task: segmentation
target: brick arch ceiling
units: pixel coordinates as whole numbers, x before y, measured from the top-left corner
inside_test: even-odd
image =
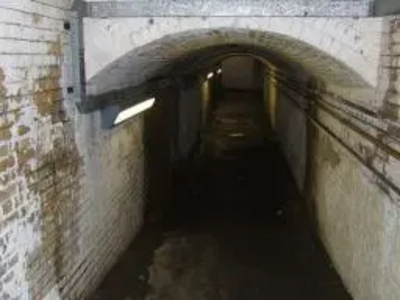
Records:
[[[359,74],[346,64],[327,53],[303,41],[282,34],[244,29],[221,28],[209,30],[193,30],[165,36],[160,39],[134,49],[109,64],[87,81],[87,95],[97,95],[127,87],[140,85],[153,78],[165,75],[166,71],[171,69],[184,60],[190,60],[200,53],[212,54],[216,49],[220,49],[230,45],[238,45],[244,49],[251,49],[260,53],[267,59],[271,59],[287,65],[297,64],[316,77],[327,82],[344,86],[369,86],[368,82]]]

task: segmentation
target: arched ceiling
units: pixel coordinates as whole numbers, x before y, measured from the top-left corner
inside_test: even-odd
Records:
[[[163,38],[134,49],[108,65],[90,79],[87,85],[87,91],[89,95],[97,95],[133,86],[138,86],[153,78],[178,73],[185,73],[216,57],[222,57],[234,52],[247,53],[262,57],[268,60],[273,61],[279,65],[288,67],[299,65],[312,75],[327,82],[347,86],[369,86],[363,77],[341,61],[305,42],[282,34],[244,29],[221,28],[210,30],[196,30],[164,36]]]

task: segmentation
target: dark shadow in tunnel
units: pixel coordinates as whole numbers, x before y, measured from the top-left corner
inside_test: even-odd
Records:
[[[307,136],[306,165],[306,170],[304,188],[303,196],[308,210],[308,217],[310,221],[311,225],[311,229],[316,238],[319,239],[319,227],[317,213],[316,201],[313,194],[313,184],[316,177],[316,170],[315,149],[316,149],[315,145],[317,138],[318,129],[316,128],[315,124],[312,123],[312,119],[316,119],[316,111],[317,107],[315,105],[318,96],[317,87],[318,89],[318,84],[315,79],[311,78],[306,87],[307,94],[305,99],[308,99],[306,108],[305,113],[308,117],[306,123]]]
[[[146,193],[145,200],[144,223],[141,230],[122,257],[102,283],[91,299],[117,300],[136,299],[143,299],[147,291],[148,267],[152,261],[154,250],[162,244],[163,237],[165,214],[171,204],[174,172],[174,155],[176,144],[178,123],[177,112],[177,101],[179,97],[179,90],[174,86],[168,86],[157,91],[155,105],[144,114],[144,158],[145,162],[144,175],[145,180],[144,184]]]
[[[265,117],[263,113],[261,98],[252,94],[234,91],[226,93],[224,99],[217,104],[212,119],[212,131],[207,131],[202,142],[210,144],[204,154],[195,158],[177,170],[173,184],[174,195],[167,210],[164,230],[168,234],[163,243],[169,251],[162,251],[162,262],[156,253],[152,271],[156,274],[158,268],[174,277],[168,286],[153,279],[153,299],[183,299],[176,290],[186,290],[189,299],[197,299],[204,288],[208,295],[201,299],[265,299],[270,297],[274,299],[322,299],[329,300],[350,299],[321,245],[311,232],[306,207],[272,132],[268,131]],[[164,260],[175,263],[164,269]],[[203,258],[210,253],[212,258]]]
[[[200,145],[184,160],[177,160],[176,153],[179,126],[178,110],[179,88],[168,86],[159,91],[155,106],[145,116],[146,177],[147,202],[144,227],[122,259],[103,283],[93,299],[162,299],[166,300],[217,299],[272,299],[343,300],[351,299],[333,268],[309,221],[307,205],[313,216],[315,209],[311,198],[306,204],[299,192],[279,144],[266,116],[261,91],[220,90],[214,95],[208,124],[203,128]],[[165,274],[171,280],[166,283],[156,277],[157,273]],[[309,123],[308,139],[314,138],[312,127]],[[306,191],[310,191],[310,183],[306,181]],[[179,295],[178,291],[184,291],[185,296]]]

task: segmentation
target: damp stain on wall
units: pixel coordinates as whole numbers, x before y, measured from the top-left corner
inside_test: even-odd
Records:
[[[78,241],[80,231],[79,222],[79,204],[83,161],[76,144],[74,123],[67,117],[64,106],[62,89],[60,85],[61,73],[61,65],[63,61],[63,45],[60,37],[49,46],[48,54],[57,57],[57,63],[49,69],[48,73],[43,75],[36,83],[31,103],[37,108],[38,115],[37,120],[38,131],[48,132],[46,138],[40,139],[35,142],[27,138],[19,146],[17,150],[18,164],[27,166],[22,171],[28,183],[30,192],[39,198],[39,209],[29,216],[29,220],[40,234],[41,241],[38,247],[26,255],[27,265],[26,276],[29,283],[31,296],[35,299],[41,299],[56,287],[62,295],[63,286],[71,280],[73,267],[80,252]],[[21,125],[17,128],[18,135],[22,138],[28,137],[32,129],[27,126]],[[36,162],[32,169],[28,163],[33,157]]]

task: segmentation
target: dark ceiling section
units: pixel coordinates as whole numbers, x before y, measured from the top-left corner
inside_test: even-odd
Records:
[[[379,16],[396,15],[400,15],[400,0],[375,0],[374,11],[374,15]]]
[[[189,54],[173,62],[165,69],[160,72],[166,76],[191,76],[201,74],[207,72],[227,58],[234,56],[250,56],[256,59],[260,58],[272,62],[279,67],[288,69],[301,67],[299,64],[284,57],[280,54],[262,47],[258,47],[253,45],[239,44],[228,44],[226,45],[209,47]]]

